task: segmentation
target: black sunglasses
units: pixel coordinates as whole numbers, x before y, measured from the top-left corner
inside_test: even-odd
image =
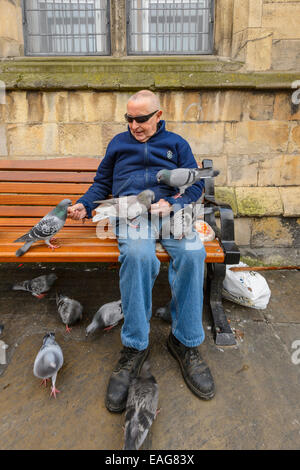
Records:
[[[126,113],[124,116],[127,122],[131,123],[134,121],[136,121],[138,123],[143,123],[149,120],[154,114],[158,112],[158,110],[155,111],[147,115],[138,116],[134,117],[130,116]]]

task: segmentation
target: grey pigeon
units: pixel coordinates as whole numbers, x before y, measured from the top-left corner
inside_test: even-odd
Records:
[[[112,328],[117,325],[119,321],[123,319],[124,317],[121,300],[105,304],[97,311],[93,318],[92,322],[87,326],[86,331],[86,335],[87,337],[90,333],[94,333],[97,329],[101,329],[108,330]]]
[[[157,180],[159,183],[163,183],[169,186],[179,188],[184,186],[188,186],[192,185],[203,178],[211,178],[219,175],[219,171],[218,170],[198,168],[177,168],[173,170],[164,169],[160,170],[156,175]]]
[[[56,300],[58,311],[63,323],[66,325],[66,332],[70,332],[69,324],[70,326],[81,320],[83,315],[83,306],[76,300],[70,298],[60,293],[56,293]]]
[[[154,315],[156,317],[160,318],[169,323],[172,323],[171,308],[171,301],[170,301],[163,307],[157,309]]]
[[[31,280],[26,280],[20,283],[15,284],[12,286],[12,290],[19,290],[31,292],[33,296],[34,296],[40,299],[46,295],[45,293],[49,291],[54,283],[57,279],[57,276],[54,274],[50,274],[48,275],[43,275],[35,278]]]
[[[27,233],[22,236],[13,242],[26,242],[23,246],[16,251],[16,256],[18,257],[24,255],[29,249],[33,243],[39,240],[44,240],[49,247],[53,249],[59,247],[51,243],[55,234],[64,226],[67,216],[67,209],[73,202],[69,199],[64,199],[51,211],[47,214]]]
[[[57,374],[63,364],[63,354],[61,348],[55,340],[55,334],[51,332],[46,334],[43,339],[43,343],[41,348],[38,353],[35,359],[33,370],[34,375],[39,378],[43,379],[42,383],[47,384],[47,379],[51,378],[52,380],[51,396],[53,395],[56,399],[56,393],[59,393],[55,386]]]
[[[124,450],[138,450],[142,445],[149,431],[152,424],[158,413],[158,386],[156,381],[150,370],[149,361],[145,361],[141,370],[140,375],[132,379],[129,388],[126,407],[125,422],[125,437]]]
[[[155,198],[155,193],[151,190],[148,189],[141,192],[137,195],[126,196],[119,198],[115,198],[99,201],[93,201],[101,205],[96,208],[96,214],[93,218],[93,222],[96,222],[105,218],[110,217],[117,217],[125,219],[129,225],[135,226],[134,225],[139,217],[147,212]]]

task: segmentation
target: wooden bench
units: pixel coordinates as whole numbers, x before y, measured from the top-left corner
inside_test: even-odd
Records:
[[[61,243],[61,247],[53,251],[48,248],[44,242],[36,242],[25,255],[20,258],[15,257],[15,252],[21,244],[12,243],[19,237],[24,234],[60,201],[65,198],[71,199],[73,204],[87,190],[93,181],[100,160],[95,158],[57,158],[41,160],[0,160],[0,262],[15,262],[19,263],[38,262],[118,262],[119,251],[117,241],[112,231],[108,228],[107,237],[99,239],[96,233],[96,224],[89,220],[84,223],[67,219],[64,228],[59,232],[58,237]],[[217,206],[214,199],[214,185],[213,180],[206,180],[206,207],[209,212],[206,216],[206,220],[215,230],[219,237],[214,240],[205,244],[208,267],[208,286],[210,293],[210,301],[214,322],[215,338],[216,344],[235,344],[235,340],[223,310],[221,294],[222,283],[225,275],[225,265],[239,263],[239,251],[234,242],[233,215],[230,207],[225,205]],[[164,251],[157,251],[157,255],[160,261],[168,261],[170,256]],[[221,230],[216,226],[215,212],[220,209]],[[204,160],[202,165],[207,167],[212,166],[212,160]]]

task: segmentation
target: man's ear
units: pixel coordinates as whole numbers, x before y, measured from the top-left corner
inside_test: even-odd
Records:
[[[162,110],[161,110],[157,113],[157,117],[160,118],[162,114]]]

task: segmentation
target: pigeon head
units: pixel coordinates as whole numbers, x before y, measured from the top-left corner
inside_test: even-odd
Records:
[[[54,332],[50,332],[45,335],[44,334],[43,341],[43,345],[47,344],[51,344],[55,342],[55,334]]]
[[[154,201],[155,199],[155,194],[152,190],[148,189],[143,191],[138,195],[138,198],[139,202],[145,204],[147,208],[148,204],[147,205],[148,201],[150,203]]]
[[[67,215],[67,211],[68,207],[72,205],[72,201],[69,199],[64,199],[53,209],[53,213],[58,217],[62,219],[65,219]]]
[[[164,170],[160,170],[156,175],[156,178],[159,184],[160,183],[164,183],[168,181],[169,175],[169,170],[163,169]]]
[[[102,318],[99,318],[97,321],[93,320],[92,323],[89,324],[86,329],[86,337],[93,333],[98,329],[100,328],[101,329],[105,328],[105,326],[104,322]]]

